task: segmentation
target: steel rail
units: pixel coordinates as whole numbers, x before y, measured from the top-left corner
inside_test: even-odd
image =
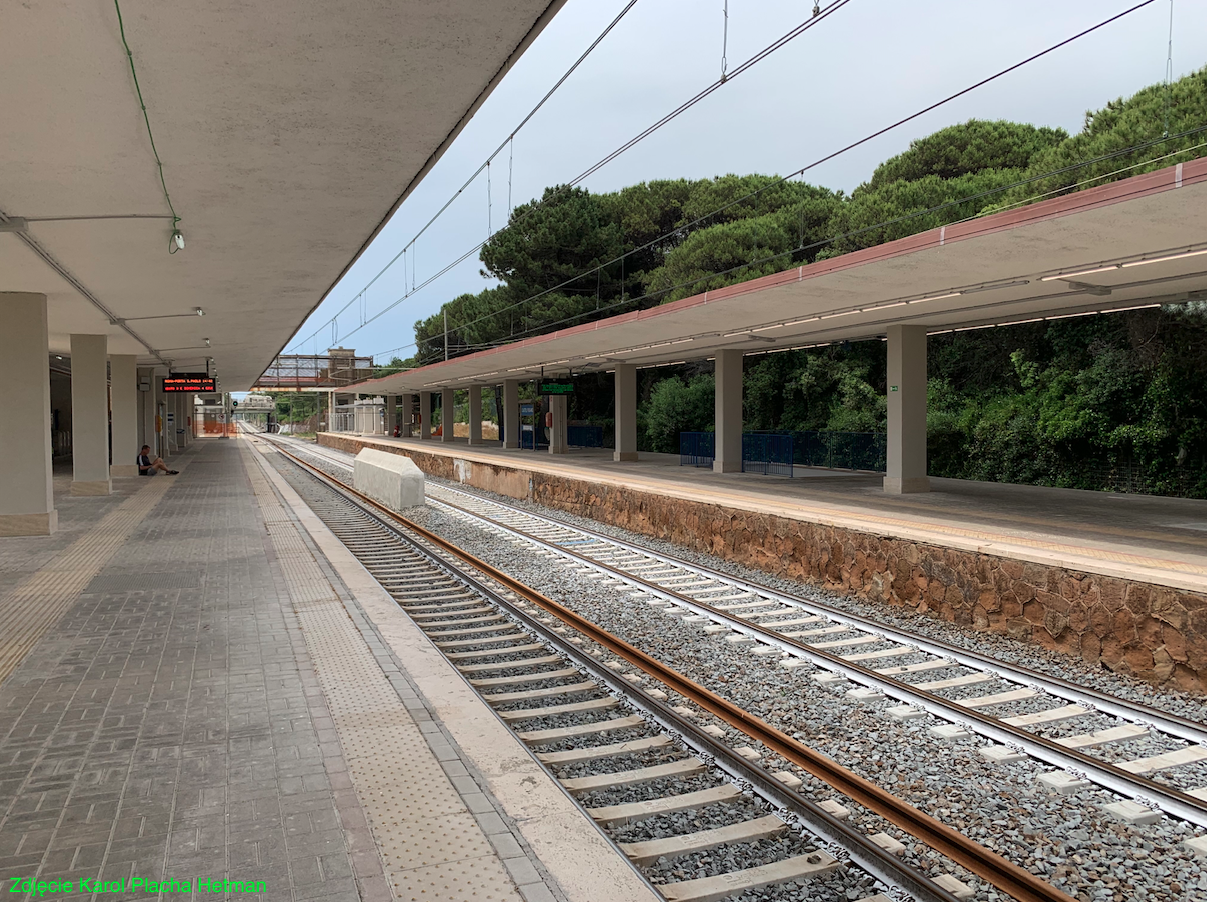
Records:
[[[873,686],[885,694],[1008,746],[1019,748],[1038,760],[1085,777],[1114,792],[1146,805],[1154,805],[1166,812],[1196,825],[1207,826],[1207,801],[1132,773],[1075,749],[1070,749],[992,716],[877,673],[871,669],[844,659],[839,655],[780,634],[768,627],[742,619],[702,601],[661,586],[608,564],[593,560],[549,541],[447,502],[436,501],[452,509],[485,520],[498,528],[574,560],[588,563],[649,594],[660,596],[725,624],[735,631],[838,672],[866,686]],[[916,647],[917,642],[905,642]]]
[[[1198,744],[1207,744],[1207,726],[1192,720],[1115,697],[1088,687],[1083,687],[1061,678],[997,660],[943,641],[919,636],[839,610],[823,602],[795,597],[760,584],[577,525],[568,524],[495,499],[486,499],[462,489],[441,485],[441,489],[533,518],[549,525],[578,532],[617,547],[709,577],[790,605],[817,611],[842,624],[881,635],[890,640],[915,647],[934,656],[951,658],[964,666],[994,670],[1002,679],[1025,686],[1036,683],[1053,696],[1094,708],[1103,713],[1155,727],[1161,732]],[[332,457],[325,458],[339,465],[344,464]],[[449,502],[439,502],[458,508]]]
[[[831,845],[827,851],[839,859],[845,857],[892,887],[900,887],[922,902],[959,902],[957,897],[823,809],[763,770],[686,718],[566,640],[486,584],[452,564],[411,537],[397,524],[384,519],[374,511],[358,507],[358,511],[458,582],[491,601],[522,627],[534,632],[548,647],[568,658],[618,698],[622,698],[639,709],[674,738],[693,748],[705,763],[716,767],[792,814],[800,824]],[[342,497],[351,491],[330,476],[323,482]],[[356,504],[360,499],[351,496],[348,502]],[[570,796],[575,805],[581,808],[579,801]]]
[[[1073,902],[1072,898],[1007,859],[970,839],[828,757],[803,744],[562,605],[372,499],[278,446],[279,450],[324,481],[336,483],[344,491],[444,551],[465,562],[520,597],[528,600],[694,703],[878,815],[1020,902]]]
[[[1207,727],[1193,720],[1115,697],[1089,687],[1083,687],[1062,678],[994,659],[943,641],[910,633],[842,611],[823,602],[799,598],[760,584],[577,525],[568,524],[496,499],[487,499],[463,489],[441,485],[441,490],[516,513],[551,526],[579,533],[624,550],[753,592],[784,604],[823,614],[838,623],[883,636],[887,640],[910,646],[931,655],[947,658],[969,668],[991,670],[1005,681],[1032,688],[1039,687],[1052,696],[1074,702],[1106,714],[1141,724],[1192,743],[1207,744]],[[490,520],[505,529],[510,527],[483,515],[439,499],[432,500],[473,516]],[[351,469],[347,463],[329,454],[318,454],[335,465]],[[610,566],[590,558],[592,564]]]

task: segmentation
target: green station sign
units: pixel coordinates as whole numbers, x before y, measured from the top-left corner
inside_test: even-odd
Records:
[[[574,387],[573,383],[541,382],[539,388],[541,394],[548,395],[566,395],[574,393]]]

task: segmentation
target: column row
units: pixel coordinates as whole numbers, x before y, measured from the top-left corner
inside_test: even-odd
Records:
[[[71,334],[70,339],[71,376],[70,425],[73,476],[69,491],[76,496],[109,495],[114,477],[137,476],[137,459],[141,443],[151,444],[153,454],[165,456],[182,449],[191,439],[192,396],[183,394],[162,398],[153,370],[139,369],[134,355],[109,355],[106,334]],[[45,294],[0,291],[0,373],[0,418],[4,423],[0,439],[0,536],[49,535],[56,531],[58,518],[54,503],[52,473],[54,414],[51,403],[47,303]]]
[[[896,494],[930,491],[927,473],[927,327],[896,325],[887,328],[887,467],[883,485],[886,492]],[[714,473],[742,472],[743,461],[743,352],[739,349],[721,349],[715,355]],[[634,364],[618,364],[615,371],[615,435],[613,461],[637,461],[637,378]],[[521,430],[517,380],[504,380],[502,405],[503,449],[519,449]],[[555,455],[567,451],[567,397],[555,394],[549,398],[550,432],[549,451]],[[482,409],[481,386],[468,386],[468,440],[471,445],[482,444]],[[441,389],[442,442],[454,441],[454,389]],[[420,392],[421,439],[430,439],[431,392]],[[403,402],[410,410],[410,395]]]

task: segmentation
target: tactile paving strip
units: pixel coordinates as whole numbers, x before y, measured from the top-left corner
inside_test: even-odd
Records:
[[[0,598],[0,681],[5,679],[43,635],[64,613],[108,563],[146,516],[159,502],[172,483],[171,479],[152,479],[131,497],[101,519],[95,526],[43,566]]]
[[[430,749],[420,729],[381,670],[335,592],[255,462],[245,457],[246,469],[260,503],[299,623],[344,752],[358,799],[365,812],[395,897],[406,902],[523,902],[510,877]]]

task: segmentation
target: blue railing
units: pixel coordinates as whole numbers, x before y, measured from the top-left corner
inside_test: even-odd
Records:
[[[567,425],[567,445],[572,447],[603,448],[603,428],[599,426],[583,425]]]
[[[715,432],[680,432],[680,448],[681,466],[707,467],[711,468],[714,460],[715,446]]]
[[[769,475],[793,475],[793,466],[885,472],[886,468],[886,435],[882,433],[841,432],[824,430],[789,433],[743,433],[742,471]],[[680,437],[680,466],[711,467],[715,456],[715,432],[681,432]]]
[[[886,433],[841,432],[828,430],[799,432],[793,434],[794,442],[793,462],[799,466],[884,472],[886,468]]]
[[[793,456],[793,436],[789,434],[759,433],[744,433],[742,439],[742,471],[767,475],[775,475],[792,476]]]

